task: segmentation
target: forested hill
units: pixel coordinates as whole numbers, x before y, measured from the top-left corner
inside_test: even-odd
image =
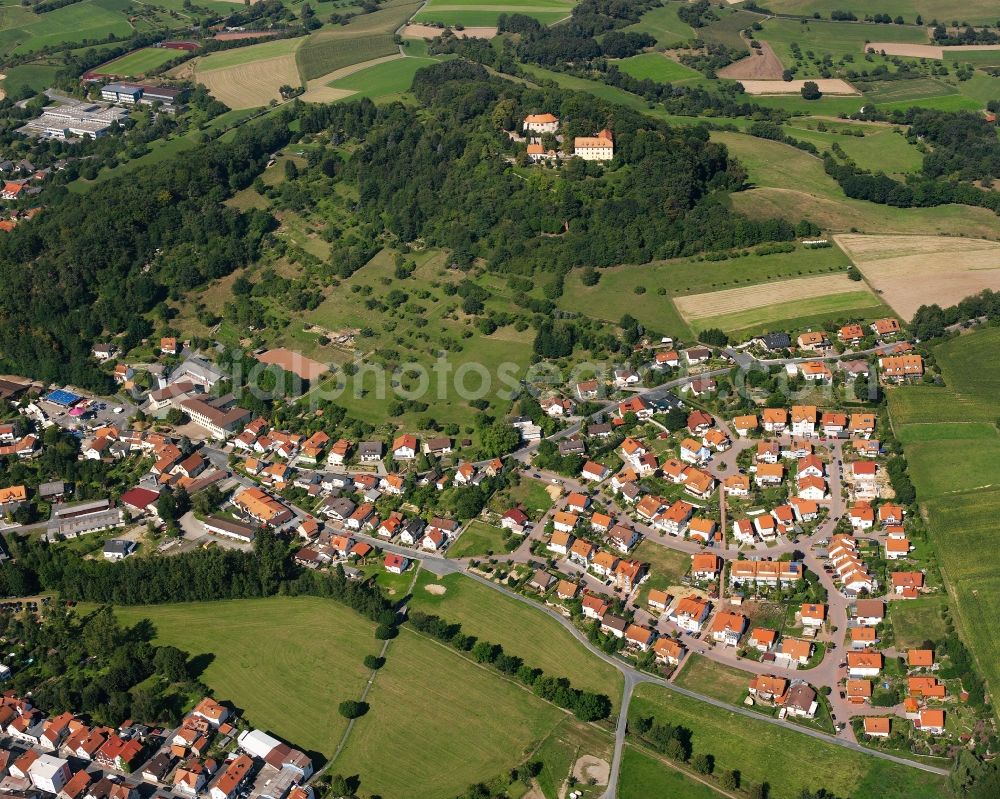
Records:
[[[46,193],[46,209],[32,222],[0,236],[0,356],[5,369],[47,380],[61,380],[88,387],[100,386],[100,377],[89,358],[91,344],[107,332],[131,332],[125,348],[153,330],[143,316],[169,294],[178,294],[254,260],[262,238],[274,223],[269,215],[254,211],[242,214],[220,204],[235,189],[248,185],[265,166],[269,154],[289,141],[288,118],[280,117],[247,127],[234,143],[211,143],[177,157],[93,186],[85,195],[72,194],[63,189]]]
[[[423,108],[392,106],[381,112],[340,177],[359,186],[363,216],[405,242],[420,238],[427,244],[452,249],[460,266],[471,257],[484,257],[492,270],[518,273],[557,272],[573,267],[639,263],[696,252],[793,237],[793,226],[781,221],[752,222],[723,208],[718,195],[742,186],[746,173],[729,159],[724,146],[709,142],[706,130],[696,127],[675,128],[583,93],[529,87],[490,75],[481,65],[452,60],[419,71],[412,87]],[[607,167],[574,159],[558,173],[538,167],[517,171],[509,163],[518,151],[504,131],[517,131],[526,113],[550,112],[560,116],[566,136],[591,136],[604,127],[614,132],[616,157]],[[321,132],[340,114],[336,107],[312,107],[303,113],[302,130]]]
[[[482,66],[458,60],[432,66],[418,72],[413,87],[419,106],[396,104],[377,108],[369,101],[322,106],[294,103],[262,120],[245,125],[233,141],[215,142],[94,186],[85,194],[50,192],[44,214],[0,239],[0,278],[7,289],[0,298],[0,367],[15,372],[97,388],[103,378],[88,356],[93,341],[126,332],[125,351],[153,332],[154,312],[161,303],[257,259],[275,222],[267,212],[229,209],[220,202],[255,180],[274,151],[303,136],[324,144],[325,153],[340,152],[311,165],[319,180],[291,184],[295,202],[318,208],[340,180],[356,185],[360,198],[352,225],[331,229],[332,256],[309,276],[308,290],[321,290],[333,276],[356,270],[385,245],[418,241],[450,250],[458,268],[480,257],[495,271],[563,275],[568,268],[632,263],[793,237],[793,226],[782,220],[752,222],[727,210],[720,199],[743,184],[744,172],[701,128],[675,128],[585,94],[527,86],[491,74]],[[592,135],[604,127],[615,132],[616,158],[604,166],[573,159],[560,170],[515,166],[524,149],[506,134],[518,128],[525,114],[545,110],[561,116],[567,136]]]

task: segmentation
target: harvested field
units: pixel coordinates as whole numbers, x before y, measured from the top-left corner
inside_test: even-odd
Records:
[[[272,99],[281,100],[279,89],[283,85],[299,86],[300,80],[294,54],[289,54],[204,72],[194,66],[195,79],[207,87],[213,96],[233,109],[244,109],[265,105]]]
[[[933,301],[944,307],[955,304],[964,298],[986,289],[1000,289],[1000,244],[986,240],[928,236],[883,236],[842,234],[834,237],[838,244],[856,264],[875,291],[904,318],[909,319],[920,305]]]
[[[823,94],[838,95],[857,95],[861,93],[851,85],[842,79],[827,79],[817,78],[787,81],[779,80],[740,80],[746,92],[753,95],[774,95],[799,94],[803,86],[807,80],[814,82]]]
[[[856,293],[860,285],[842,273],[830,275],[785,280],[738,288],[679,297],[674,298],[674,302],[683,317],[688,321],[743,312],[771,304],[779,297],[783,303],[791,303],[830,295]]]
[[[311,382],[316,380],[328,371],[328,366],[304,356],[298,352],[284,348],[269,350],[256,356],[257,360],[264,364],[278,366],[283,370],[297,375],[303,379]]]
[[[434,26],[414,23],[406,25],[401,34],[405,37],[431,39],[438,37],[443,33],[443,29]],[[497,34],[497,27],[467,27],[463,30],[452,30],[455,36],[461,38],[476,38],[493,39]]]
[[[717,75],[721,78],[760,81],[781,80],[784,67],[771,45],[765,42],[760,42],[761,50],[752,50],[750,55],[717,71]]]
[[[886,42],[870,42],[863,47],[865,51],[883,52],[887,55],[894,56],[902,56],[943,60],[947,54],[957,52],[1000,51],[1000,45],[964,45],[943,47],[935,45],[909,44]]]

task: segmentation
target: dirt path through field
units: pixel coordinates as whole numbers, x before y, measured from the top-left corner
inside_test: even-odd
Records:
[[[717,71],[717,77],[731,79],[772,80],[781,80],[784,68],[780,60],[771,46],[765,42],[760,42],[761,50],[752,49],[750,55]]]

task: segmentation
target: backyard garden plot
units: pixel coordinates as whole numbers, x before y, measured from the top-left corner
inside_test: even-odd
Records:
[[[1000,244],[991,241],[930,236],[872,236],[841,234],[835,240],[852,259],[875,290],[904,318],[909,319],[920,305],[927,303],[929,297],[943,307],[955,304],[964,298],[988,288],[1000,290]]]

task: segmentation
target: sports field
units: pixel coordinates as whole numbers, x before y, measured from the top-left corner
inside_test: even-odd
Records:
[[[422,572],[413,593],[410,608],[439,615],[449,621],[462,623],[463,632],[503,645],[505,651],[522,658],[527,665],[540,668],[548,675],[567,677],[575,687],[607,694],[617,708],[621,698],[622,678],[616,669],[588,652],[559,623],[523,602],[505,597],[463,575],[450,575],[440,580],[428,572]],[[431,593],[425,589],[429,584],[445,587],[445,593]]]
[[[124,77],[137,77],[159,67],[182,54],[181,51],[160,47],[147,47],[132,52],[99,67],[96,71],[102,74],[116,75]]]
[[[510,770],[529,755],[561,723],[567,714],[538,698],[522,686],[499,676],[495,671],[479,665],[445,645],[403,628],[398,639],[392,642],[385,668],[378,672],[368,697],[372,710],[355,723],[346,747],[332,767],[336,773],[361,775],[363,790],[390,799],[433,799],[457,795],[473,783]]]
[[[708,753],[714,755],[716,771],[739,769],[744,783],[768,783],[772,799],[794,799],[802,788],[816,789],[822,787],[839,796],[849,796],[853,799],[911,799],[915,796],[940,795],[944,789],[943,778],[898,765],[813,739],[802,734],[716,708],[648,684],[637,687],[629,712],[630,720],[651,715],[659,721],[677,724],[691,731],[691,741],[694,753]]]
[[[1000,361],[995,357],[1000,345],[1000,328],[989,328],[955,338],[933,348],[946,387],[906,386],[889,391],[889,408],[894,429],[904,441],[915,437],[925,442],[904,445],[910,471],[951,598],[961,633],[976,658],[982,674],[992,688],[1000,684],[1000,644],[994,632],[1000,621],[1000,582],[995,569],[996,519],[1000,517],[1000,437],[995,424],[1000,386]]]
[[[482,2],[482,0],[430,0],[413,18],[415,22],[439,22],[449,26],[460,25],[474,27],[496,26],[499,15],[516,13],[534,17],[544,24],[549,24],[568,17],[575,3],[570,0],[515,0],[503,3]]]
[[[955,304],[964,298],[988,288],[1000,289],[1000,244],[990,241],[971,239],[953,239],[934,236],[867,236],[843,234],[836,237],[837,242],[864,274],[869,283],[903,318],[910,319],[918,307],[931,299],[943,307]]]
[[[301,749],[331,756],[347,724],[337,711],[340,701],[357,697],[370,673],[363,665],[363,656],[378,652],[380,644],[373,636],[374,624],[332,599],[277,597],[258,600],[243,600],[116,608],[116,614],[127,625],[149,618],[156,630],[156,643],[175,645],[195,657],[205,655],[209,661],[200,679],[212,688],[219,700],[228,700],[244,710],[251,724],[273,732]]]

